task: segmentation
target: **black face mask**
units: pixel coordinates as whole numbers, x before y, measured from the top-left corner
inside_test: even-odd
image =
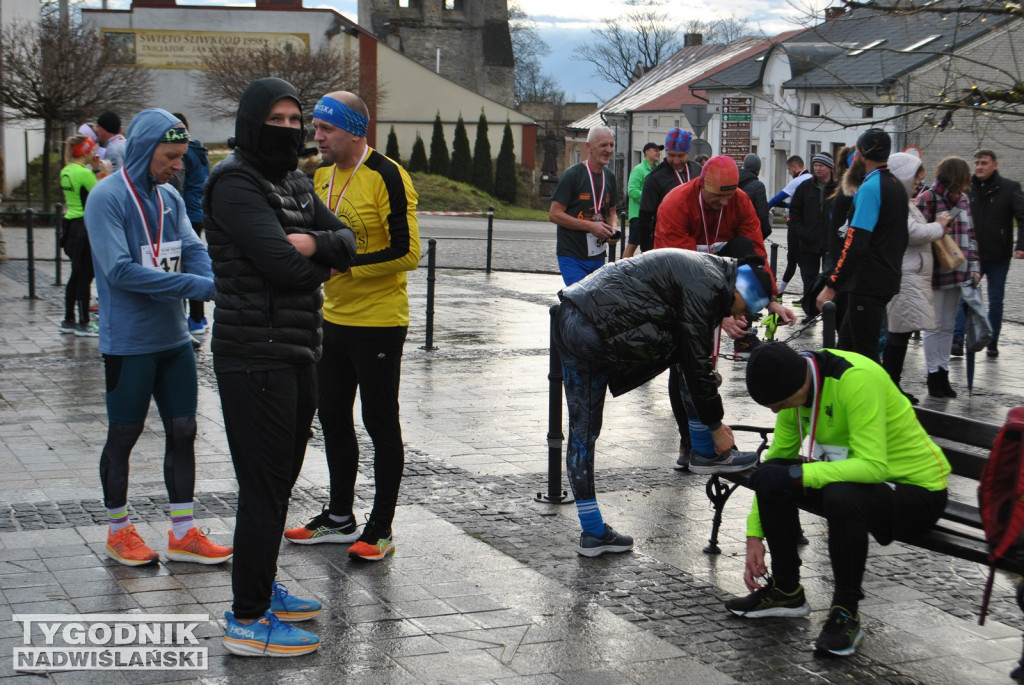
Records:
[[[304,142],[304,131],[300,128],[285,127],[263,124],[260,129],[259,140],[255,150],[251,151],[261,172],[269,178],[282,178],[287,172],[297,168],[299,152]]]

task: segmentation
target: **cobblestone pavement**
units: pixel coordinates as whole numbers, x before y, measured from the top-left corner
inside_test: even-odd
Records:
[[[810,619],[746,621],[727,616],[721,602],[742,591],[743,532],[749,494],[739,490],[727,510],[719,557],[702,554],[711,521],[702,478],[672,471],[676,436],[662,378],[609,403],[598,449],[597,482],[605,517],[637,540],[635,553],[586,560],[573,553],[578,527],[574,507],[536,503],[533,495],[547,490],[547,312],[561,279],[550,274],[438,270],[432,350],[424,350],[427,271],[410,275],[413,317],[403,370],[402,404],[407,463],[396,527],[397,554],[379,565],[350,565],[338,548],[282,546],[279,576],[297,592],[313,593],[328,605],[324,615],[306,626],[320,634],[325,645],[317,654],[297,659],[244,659],[224,654],[218,620],[231,601],[228,569],[169,563],[152,568],[127,568],[106,560],[96,459],[105,436],[101,363],[94,340],[58,335],[63,292],[53,285],[52,264],[38,264],[36,301],[25,300],[26,263],[17,259],[0,265],[0,595],[0,683],[37,682],[42,678],[16,673],[10,654],[23,640],[12,614],[93,612],[200,613],[212,618],[200,631],[210,654],[208,671],[74,672],[44,676],[56,682],[167,682],[179,679],[209,682],[498,683],[760,682],[1002,683],[1020,654],[1023,619],[1013,600],[1013,577],[998,576],[992,614],[984,627],[975,625],[985,568],[897,545],[872,546],[862,608],[867,639],[855,658],[819,660],[809,650],[827,610],[830,582],[824,526],[806,516],[805,582],[813,610]],[[207,346],[196,355],[200,370],[197,515],[220,543],[230,539],[236,493]],[[1010,323],[998,362],[979,357],[975,397],[925,404],[995,421],[1021,402],[1021,326]],[[167,500],[162,481],[162,432],[154,410],[132,459],[131,504],[141,532],[159,551],[166,534]],[[317,513],[327,494],[321,435],[317,425],[288,519],[295,526]],[[741,362],[722,364],[728,422],[770,425],[771,414],[744,396]],[[496,268],[553,266],[550,243],[528,242],[494,256]],[[913,342],[906,366],[909,390],[923,394],[922,350]],[[477,257],[479,243],[446,240],[443,253],[464,267]],[[365,464],[357,488],[357,510],[366,511],[372,499],[372,468]],[[821,340],[819,327],[791,341],[807,349]],[[956,497],[974,497],[967,484],[955,484]]]

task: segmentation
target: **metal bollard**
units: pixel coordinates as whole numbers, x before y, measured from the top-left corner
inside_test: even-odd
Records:
[[[35,277],[34,250],[33,209],[29,208],[25,210],[26,232],[27,259],[28,265],[28,292],[27,299],[36,299]]]
[[[55,247],[55,253],[54,257],[55,265],[55,280],[54,285],[58,286],[62,285],[62,258],[61,239],[64,222],[64,209],[62,203],[56,203],[54,206]]]
[[[824,304],[822,308],[823,332],[823,347],[831,349],[836,347],[836,306],[834,302],[830,301]]]
[[[778,256],[779,244],[772,242],[770,249],[770,256],[769,263],[772,274],[777,278],[777,268]]]
[[[494,207],[489,205],[488,210],[487,245],[486,262],[486,272],[489,276],[491,272],[492,260],[493,225],[494,215]]]
[[[619,242],[619,254],[620,258],[623,256],[628,237],[627,233],[628,227],[627,214],[623,212],[619,214],[620,228],[621,234]]]
[[[428,263],[427,284],[426,307],[426,321],[425,344],[419,348],[429,351],[437,349],[433,344],[434,295],[436,275],[436,239],[430,238],[428,241]]]
[[[551,305],[550,314],[549,393],[549,422],[547,438],[548,448],[548,494],[536,493],[535,501],[552,504],[567,504],[573,502],[573,498],[568,495],[567,491],[562,489],[562,475],[561,468],[564,436],[562,432],[562,383],[563,379],[560,358],[554,344],[555,326],[560,305]]]

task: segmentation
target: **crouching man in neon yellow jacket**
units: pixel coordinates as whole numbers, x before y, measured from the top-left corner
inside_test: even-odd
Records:
[[[756,496],[748,519],[744,580],[752,595],[727,601],[726,608],[736,615],[754,618],[769,616],[805,616],[811,611],[800,583],[798,544],[801,538],[798,507],[804,505],[824,514],[828,524],[828,547],[835,583],[829,616],[815,645],[816,651],[839,656],[852,655],[863,638],[858,611],[870,533],[881,545],[928,530],[945,510],[949,462],[920,424],[910,403],[878,363],[857,353],[835,350],[798,353],[782,343],[769,343],[754,350],[747,365],[746,384],[751,397],[777,414],[773,441],[762,464],[749,479]],[[771,577],[765,559],[765,540],[771,553]]]

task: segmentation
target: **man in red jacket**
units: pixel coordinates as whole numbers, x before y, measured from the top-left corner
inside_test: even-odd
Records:
[[[739,258],[756,253],[765,259],[765,266],[769,267],[759,218],[749,197],[743,191],[738,192],[739,172],[735,161],[729,156],[720,155],[711,159],[705,164],[699,177],[673,189],[667,194],[658,209],[654,241],[655,248],[673,247]],[[736,339],[736,355],[745,358],[757,342],[754,336],[730,324],[724,328],[726,333]],[[795,319],[793,313],[773,300],[768,312],[778,313],[785,323]]]
[[[735,159],[721,154],[707,161],[699,177],[671,190],[658,208],[654,240],[654,248],[672,247],[738,258],[756,254],[763,258],[768,271],[767,256],[761,231],[761,223],[750,199],[743,191],[738,192],[739,172]],[[689,470],[698,474],[726,472],[736,464],[751,465],[757,458],[734,449],[732,454],[722,457],[712,453],[709,428],[697,420],[687,391],[681,387],[686,412],[689,418],[691,441]],[[727,317],[722,322],[722,330],[735,339],[734,350],[736,356],[746,358],[757,343],[757,338],[735,318]],[[768,307],[769,313],[777,313],[782,324],[795,321],[795,315],[776,300],[777,291],[773,277],[773,297]]]

